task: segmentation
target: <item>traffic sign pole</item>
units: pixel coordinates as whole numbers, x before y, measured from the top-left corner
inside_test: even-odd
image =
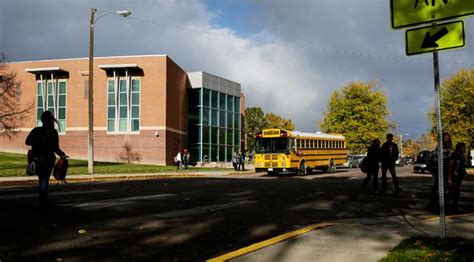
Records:
[[[443,163],[444,158],[443,155],[443,140],[442,133],[441,110],[441,105],[440,101],[441,97],[440,84],[439,69],[439,65],[438,52],[433,52],[434,81],[435,97],[435,109],[437,126],[438,148],[437,152],[438,166],[438,182],[439,196],[440,218],[440,238],[443,239],[446,237],[446,230],[445,207],[445,198],[444,200],[445,192],[444,188]]]

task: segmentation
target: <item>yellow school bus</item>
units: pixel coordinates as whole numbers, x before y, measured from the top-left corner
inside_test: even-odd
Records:
[[[326,172],[331,173],[335,172],[337,166],[343,164],[347,159],[347,145],[344,136],[336,134],[316,133],[308,133],[296,131],[290,131],[279,129],[266,129],[256,133],[255,156],[255,166],[256,172],[266,172],[270,175],[275,175],[281,172],[295,172],[301,176],[311,173],[313,169],[320,169]]]

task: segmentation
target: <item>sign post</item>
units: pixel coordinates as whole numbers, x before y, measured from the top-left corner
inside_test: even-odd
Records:
[[[438,52],[433,52],[433,62],[434,78],[435,100],[435,108],[438,138],[438,148],[437,152],[438,166],[438,184],[439,196],[440,218],[440,238],[443,239],[446,237],[446,231],[445,208],[444,172],[443,165],[444,167],[443,159],[444,161],[443,150],[442,123],[441,122],[441,105],[440,101],[441,97],[440,85],[439,70],[439,65]]]

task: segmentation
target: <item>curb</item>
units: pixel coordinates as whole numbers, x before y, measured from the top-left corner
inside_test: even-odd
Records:
[[[247,170],[245,171],[237,171],[233,172],[223,175],[224,176],[231,176],[248,175],[252,175],[257,173],[253,170]]]
[[[111,181],[118,181],[141,180],[168,179],[173,178],[202,178],[207,176],[200,174],[165,174],[163,175],[141,175],[137,176],[131,175],[127,175],[115,176],[105,175],[101,177],[100,175],[87,178],[82,177],[80,178],[75,178],[73,174],[66,179],[66,183],[81,183],[88,182]],[[38,179],[35,176],[30,179],[24,180],[0,180],[0,186],[7,186],[30,185],[35,185],[38,183]],[[52,184],[56,182],[60,184],[60,182],[51,177],[49,182]]]

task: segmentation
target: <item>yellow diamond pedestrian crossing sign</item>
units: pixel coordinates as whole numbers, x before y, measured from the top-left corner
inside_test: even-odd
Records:
[[[474,0],[390,0],[391,18],[391,22],[392,28],[396,29],[418,25],[426,23],[430,23],[465,16],[474,15]]]
[[[447,23],[407,30],[405,35],[406,45],[406,55],[412,55],[437,51],[465,47],[464,21],[456,21],[454,22]]]

